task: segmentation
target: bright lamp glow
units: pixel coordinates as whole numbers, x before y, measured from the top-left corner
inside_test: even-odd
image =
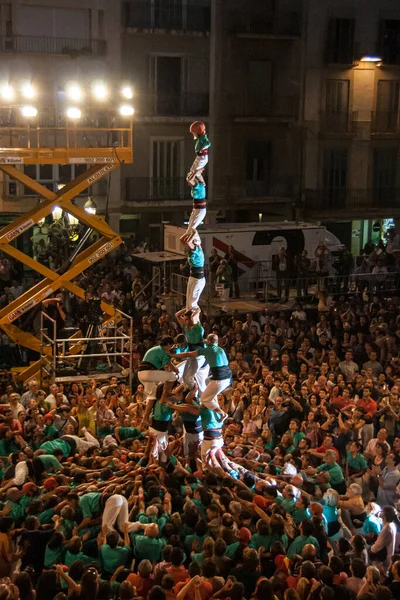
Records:
[[[43,217],[42,219],[38,220],[37,225],[38,223],[39,227],[43,226],[45,222],[45,218]]]
[[[1,88],[1,90],[0,90],[2,98],[6,100],[11,100],[14,96],[14,92],[12,87],[8,84],[4,84]]]
[[[79,108],[75,107],[71,107],[67,109],[67,117],[71,119],[80,119],[81,117],[81,111]]]
[[[124,86],[121,91],[123,97],[129,100],[133,98],[133,91],[131,86]]]
[[[84,209],[88,214],[92,214],[95,215],[97,211],[97,206],[94,201],[93,201],[90,197],[84,205]]]
[[[67,88],[67,93],[71,100],[76,101],[80,101],[82,98],[82,91],[79,85],[77,84],[70,84]]]
[[[129,105],[122,105],[120,108],[120,114],[123,116],[131,116],[134,114],[134,110],[133,106]]]
[[[360,62],[368,62],[377,63],[382,62],[382,58],[377,56],[371,55],[364,55],[360,60]]]
[[[36,107],[32,106],[25,106],[21,108],[21,113],[23,117],[36,117],[38,112]]]
[[[25,98],[30,99],[34,98],[35,96],[35,91],[33,87],[29,81],[22,86],[22,94]]]
[[[55,206],[52,211],[52,214],[54,221],[58,221],[61,219],[63,212],[61,207],[57,206]]]
[[[92,88],[93,94],[97,100],[103,100],[107,98],[108,92],[106,87],[104,83],[100,82],[98,82],[94,84]]]
[[[68,221],[70,225],[75,226],[79,224],[79,219],[77,218],[73,215],[69,213],[67,213],[67,215]]]

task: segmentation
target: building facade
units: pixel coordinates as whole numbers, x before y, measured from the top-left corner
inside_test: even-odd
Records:
[[[357,253],[369,238],[376,241],[400,214],[399,150],[400,38],[400,4],[395,0],[176,0],[16,0],[0,3],[0,54],[13,71],[29,65],[38,79],[49,80],[63,70],[100,68],[133,84],[135,112],[134,135],[134,163],[114,172],[109,185],[92,189],[100,211],[107,212],[113,227],[119,228],[122,234],[149,238],[155,247],[161,245],[163,224],[186,221],[191,208],[190,191],[184,179],[195,155],[188,125],[197,119],[206,122],[212,145],[207,176],[210,220],[243,221],[302,219],[324,222]],[[25,211],[35,200],[23,188],[5,179],[2,183],[2,218]],[[57,167],[37,169],[36,178],[55,190],[63,176],[75,174]]]

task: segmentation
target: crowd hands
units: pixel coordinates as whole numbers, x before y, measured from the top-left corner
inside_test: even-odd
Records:
[[[24,389],[13,374],[0,399],[0,555],[0,600],[94,600],[98,599],[193,600],[223,599],[238,600],[331,600],[335,599],[386,600],[400,598],[400,565],[398,499],[400,495],[399,314],[399,300],[373,296],[368,301],[339,298],[324,315],[298,307],[290,312],[225,316],[203,322],[206,335],[219,335],[219,345],[225,349],[233,376],[231,385],[218,396],[220,411],[228,416],[220,425],[223,443],[199,461],[198,448],[187,448],[179,404],[191,395],[173,381],[157,388],[159,408],[173,412],[166,434],[167,446],[160,454],[157,440],[146,424],[146,393],[136,378],[132,389],[114,378],[102,385],[94,381],[55,385],[42,389],[34,380]],[[146,352],[162,338],[176,338],[180,325],[161,308],[158,314],[142,318],[135,332],[135,367],[139,366]],[[174,374],[177,365],[172,344],[167,346],[173,365],[165,368]]]

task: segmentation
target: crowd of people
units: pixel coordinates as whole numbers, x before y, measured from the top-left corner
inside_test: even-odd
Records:
[[[31,381],[24,386],[15,373],[9,375],[0,398],[0,600],[134,600],[207,600],[211,598],[268,600],[395,599],[400,597],[400,523],[398,509],[400,473],[400,426],[399,298],[371,297],[367,301],[360,296],[338,297],[324,313],[299,306],[283,312],[227,315],[203,320],[206,348],[195,351],[202,369],[212,347],[224,350],[232,380],[218,397],[218,411],[202,407],[196,396],[197,389],[210,385],[197,379],[189,392],[184,385],[194,374],[180,371],[181,359],[196,360],[186,346],[184,314],[170,315],[161,307],[150,316],[136,317],[133,338],[135,376],[132,388],[114,377],[102,385],[94,380],[60,384]],[[151,379],[142,368],[152,362],[148,350],[162,357],[159,368],[166,376],[163,385],[156,386],[149,416],[145,387]]]

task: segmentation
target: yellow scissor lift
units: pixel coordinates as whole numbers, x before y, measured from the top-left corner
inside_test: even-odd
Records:
[[[41,126],[39,117],[35,123],[24,124],[15,119],[12,127],[0,127],[0,170],[6,175],[34,191],[41,199],[40,203],[0,231],[0,250],[6,253],[43,276],[42,280],[0,311],[0,327],[15,343],[43,354],[41,359],[33,363],[21,372],[21,378],[25,381],[40,374],[43,360],[47,354],[50,363],[54,346],[41,348],[41,341],[33,335],[23,331],[14,324],[17,319],[62,288],[83,299],[86,291],[73,282],[76,277],[121,244],[122,240],[101,217],[89,213],[72,202],[74,198],[118,168],[123,163],[131,163],[133,159],[132,138],[132,119],[123,127],[114,127],[115,122],[110,114],[109,127],[83,126],[64,118],[54,118],[49,126]],[[83,224],[100,234],[100,239],[80,252],[62,274],[54,271],[16,248],[12,242],[52,212],[56,206],[77,218]],[[90,168],[55,193],[24,173],[19,165],[90,164]],[[102,301],[101,306],[104,313],[103,326],[115,319],[116,310],[110,305]],[[82,343],[69,344],[69,355],[81,353]],[[72,338],[82,338],[81,332],[77,332]]]

